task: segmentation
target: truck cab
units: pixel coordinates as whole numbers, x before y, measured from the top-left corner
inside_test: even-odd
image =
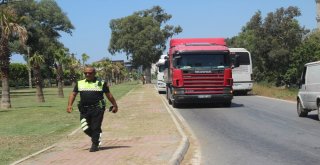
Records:
[[[168,102],[174,106],[172,107],[177,107],[182,104],[191,103],[213,103],[211,104],[221,103],[227,106],[231,106],[231,101],[233,98],[233,91],[232,87],[233,83],[230,55],[230,52],[223,38],[186,38],[184,39],[172,39],[170,42],[170,46],[168,60],[168,68],[165,74],[166,89]]]

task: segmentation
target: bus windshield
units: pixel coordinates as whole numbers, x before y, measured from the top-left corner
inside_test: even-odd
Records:
[[[158,67],[158,71],[161,72],[163,72],[165,69],[166,68],[165,65],[159,65]]]
[[[213,68],[211,69],[220,68],[226,68],[230,66],[229,63],[229,54],[223,53],[219,54],[178,54],[174,55],[173,60],[173,64],[175,68],[182,69],[186,69],[207,68]]]
[[[238,58],[239,65],[250,65],[250,57],[248,52],[231,52],[231,57],[232,63],[235,63],[235,57],[236,55],[240,56]]]

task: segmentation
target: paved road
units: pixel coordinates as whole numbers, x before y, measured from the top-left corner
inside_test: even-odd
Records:
[[[217,164],[222,165],[231,165],[235,164],[240,165],[256,164],[263,165],[274,165],[278,164],[285,165],[302,165],[300,164],[316,165],[320,165],[320,125],[315,112],[310,114],[307,118],[298,118],[296,112],[295,103],[282,101],[255,96],[236,96],[233,101],[232,108],[216,107],[203,107],[199,108],[185,107],[178,110],[183,117],[191,127],[198,139],[201,147],[202,159],[202,164],[207,165]]]

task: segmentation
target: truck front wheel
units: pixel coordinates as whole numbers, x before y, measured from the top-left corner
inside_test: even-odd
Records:
[[[223,104],[225,107],[231,107],[232,102],[230,101],[228,101]]]
[[[171,97],[171,89],[167,87],[166,89],[167,95],[167,99],[169,104],[171,105],[172,104]]]
[[[172,103],[173,108],[179,108],[179,103],[178,103],[173,100]]]

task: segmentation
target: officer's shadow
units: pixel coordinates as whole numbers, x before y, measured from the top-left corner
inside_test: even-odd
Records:
[[[131,148],[131,146],[109,146],[105,147],[101,146],[103,147],[99,147],[99,150],[107,150],[111,149],[124,148]]]

